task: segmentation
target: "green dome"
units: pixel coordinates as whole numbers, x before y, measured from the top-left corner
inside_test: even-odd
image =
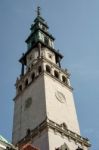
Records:
[[[4,137],[0,135],[0,141],[2,141],[3,142],[11,145],[12,144],[8,142]]]

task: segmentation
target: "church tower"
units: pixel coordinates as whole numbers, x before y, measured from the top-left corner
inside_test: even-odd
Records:
[[[26,40],[27,46],[27,51],[22,56],[19,61],[22,65],[21,73],[20,77],[17,78],[16,83],[16,95],[14,99],[14,110],[13,129],[12,140],[13,144],[17,145],[20,147],[26,143],[30,143],[34,146],[41,150],[88,150],[90,146],[88,139],[84,138],[80,135],[80,131],[78,122],[76,112],[73,96],[73,89],[70,83],[70,75],[67,69],[61,68],[61,60],[63,57],[59,51],[54,48],[54,42],[55,38],[50,34],[48,30],[49,28],[47,24],[40,14],[40,6],[37,9],[37,16],[30,28],[31,32]]]

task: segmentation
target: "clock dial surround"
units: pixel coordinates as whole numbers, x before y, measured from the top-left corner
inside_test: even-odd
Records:
[[[58,101],[60,101],[62,103],[66,102],[66,98],[64,94],[62,92],[58,91],[56,91],[55,95]]]

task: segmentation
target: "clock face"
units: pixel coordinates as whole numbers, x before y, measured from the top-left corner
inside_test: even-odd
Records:
[[[58,91],[56,91],[55,95],[59,102],[60,101],[62,103],[64,103],[66,101],[66,97],[65,96],[62,92]]]
[[[26,99],[25,104],[25,109],[29,108],[31,106],[32,102],[32,98],[30,97]]]

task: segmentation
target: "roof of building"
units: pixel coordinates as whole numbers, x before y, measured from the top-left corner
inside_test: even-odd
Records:
[[[31,145],[33,144],[26,144],[20,149],[23,150],[39,150],[39,149],[33,146]]]
[[[0,141],[1,141],[7,144],[11,145],[11,143],[6,140],[1,134],[0,136]]]

